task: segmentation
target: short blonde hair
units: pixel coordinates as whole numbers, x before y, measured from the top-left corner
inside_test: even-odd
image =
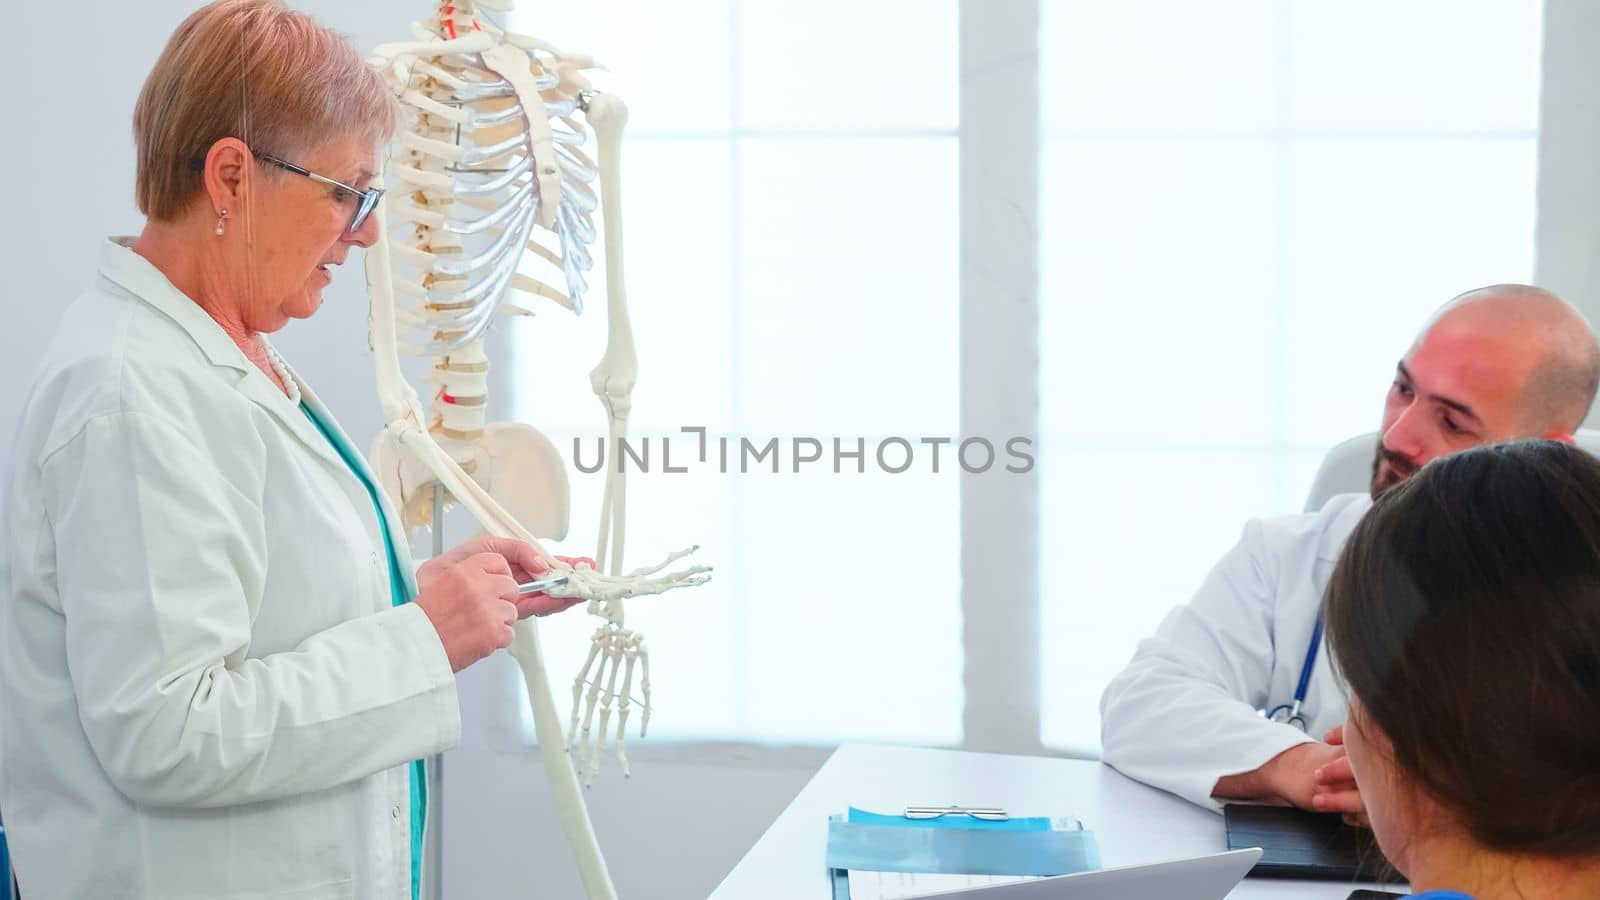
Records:
[[[136,197],[140,210],[153,221],[169,221],[181,216],[201,187],[204,157],[218,140],[229,137],[241,139],[255,151],[293,159],[338,140],[361,136],[376,142],[394,132],[394,103],[378,73],[366,65],[346,38],[317,24],[309,15],[287,9],[279,0],[215,0],[190,15],[175,31],[144,84],[134,111],[134,136],[137,149]]]

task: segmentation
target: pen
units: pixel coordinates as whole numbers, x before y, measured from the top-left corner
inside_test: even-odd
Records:
[[[568,583],[568,576],[563,576],[556,577],[519,584],[518,589],[519,594],[527,594],[539,592]]]

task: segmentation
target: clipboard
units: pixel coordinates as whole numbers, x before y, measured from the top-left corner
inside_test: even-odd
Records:
[[[850,900],[848,874],[850,870],[936,874],[1051,876],[1100,869],[1100,857],[1094,835],[1077,819],[1038,817],[1012,817],[998,807],[908,807],[899,814],[878,814],[855,808],[830,817],[826,857],[834,900]]]

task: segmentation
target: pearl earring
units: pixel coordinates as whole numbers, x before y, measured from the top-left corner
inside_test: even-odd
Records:
[[[222,209],[216,224],[215,233],[218,236],[223,236],[225,229],[225,220],[228,213],[228,209]]]

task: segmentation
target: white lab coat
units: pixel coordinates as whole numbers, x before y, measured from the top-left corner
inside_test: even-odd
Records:
[[[5,520],[11,590],[0,593],[0,801],[23,893],[30,900],[61,898],[232,898],[400,900],[409,896],[408,762],[451,747],[460,737],[455,679],[435,630],[415,604],[393,608],[380,528],[387,526],[410,576],[405,539],[388,506],[381,524],[363,486],[314,427],[203,311],[124,244],[107,243],[96,284],[68,308],[34,381],[16,443]]]
[[[1319,651],[1303,708],[1310,732],[1264,719],[1257,711],[1292,702],[1325,588],[1343,545],[1372,501],[1365,495],[1349,494],[1332,497],[1318,513],[1249,521],[1240,542],[1219,561],[1190,603],[1171,610],[1152,637],[1140,643],[1132,661],[1107,687],[1101,701],[1103,760],[1126,775],[1212,809],[1221,808],[1210,796],[1219,777],[1250,771],[1298,743],[1321,738],[1327,729],[1344,721],[1347,701],[1333,673],[1325,644]]]

